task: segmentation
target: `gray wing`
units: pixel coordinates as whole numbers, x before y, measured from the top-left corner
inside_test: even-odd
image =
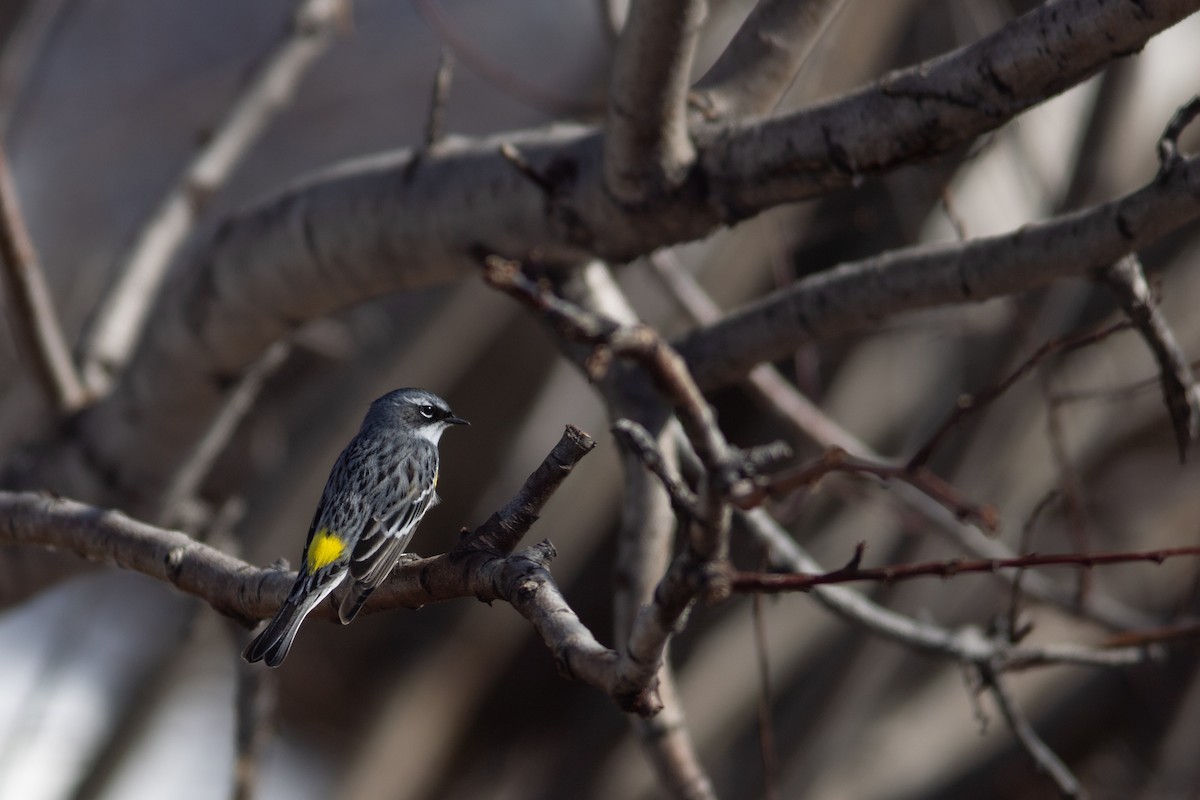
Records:
[[[435,445],[423,439],[414,439],[410,458],[383,473],[380,482],[371,489],[366,504],[372,511],[369,527],[357,541],[350,558],[349,569],[355,584],[341,606],[342,622],[348,622],[373,590],[388,576],[411,539],[422,517],[437,501],[436,489],[438,466],[438,452]]]

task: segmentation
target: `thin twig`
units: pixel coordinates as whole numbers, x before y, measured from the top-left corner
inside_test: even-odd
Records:
[[[1019,709],[1014,699],[1000,677],[991,670],[983,669],[981,673],[982,681],[994,698],[1006,722],[1023,749],[1030,755],[1038,769],[1048,774],[1055,782],[1064,796],[1072,798],[1085,798],[1087,794],[1075,776],[1061,759],[1036,733],[1026,717]]]
[[[1024,575],[1024,570],[1018,570],[1012,581],[1008,616],[1007,631],[1010,641],[1019,642],[1033,629],[1031,624],[1022,625],[1020,619],[1022,579]],[[1032,551],[1033,534],[1037,523],[1044,512],[1060,495],[1059,490],[1050,490],[1035,506],[1023,525],[1017,552],[1027,553]]]
[[[445,132],[445,114],[448,103],[455,65],[453,53],[450,49],[443,47],[438,69],[435,77],[426,128],[425,141],[426,149],[432,148],[440,142]]]
[[[13,336],[28,361],[37,382],[51,404],[61,413],[69,413],[81,407],[87,399],[83,384],[75,368],[53,305],[48,288],[23,216],[5,151],[0,145],[0,272],[7,297]]]
[[[430,0],[414,0],[414,5],[425,22],[468,69],[513,99],[539,111],[558,117],[586,117],[595,115],[602,107],[596,103],[591,103],[535,85],[504,66],[502,62],[481,51],[467,36],[462,33],[438,6]]]
[[[1085,568],[1115,564],[1146,562],[1159,564],[1174,558],[1200,556],[1200,546],[1187,546],[1147,551],[1095,553],[1028,554],[1002,559],[953,559],[867,568],[853,565],[829,572],[819,573],[758,573],[732,572],[729,578],[731,590],[738,593],[759,592],[771,593],[807,591],[816,586],[854,582],[870,582],[891,583],[918,578],[932,577],[949,578],[962,574],[984,573],[989,574],[1002,570],[1057,566]]]
[[[957,519],[969,521],[992,533],[999,528],[999,513],[995,507],[987,504],[975,504],[966,499],[958,489],[926,469],[894,465],[857,458],[841,450],[834,449],[827,452],[817,461],[742,484],[743,491],[734,495],[733,500],[741,509],[748,509],[760,504],[765,498],[785,494],[799,488],[812,486],[827,474],[835,472],[873,476],[885,480],[893,479],[904,482],[920,491],[953,513]]]
[[[190,455],[180,466],[158,503],[153,518],[167,525],[183,524],[179,511],[185,503],[194,498],[215,462],[257,399],[265,383],[286,360],[291,351],[290,343],[280,340],[270,347],[259,360],[241,378],[230,392],[224,405]]]
[[[40,0],[26,3],[19,19],[6,36],[0,55],[0,138],[4,138],[9,131],[16,112],[27,88],[28,78],[49,38],[62,18],[67,5],[66,0]]]
[[[772,694],[770,668],[763,608],[764,599],[761,593],[754,593],[751,606],[757,666],[759,675],[759,687],[757,708],[759,741],[763,773],[765,800],[778,800],[779,765],[772,718]]]
[[[671,473],[648,431],[639,424],[628,419],[621,419],[614,423],[612,430],[624,448],[632,451],[643,465],[659,479],[667,493],[675,512],[690,519],[699,515],[698,499],[692,491]]]
[[[1072,547],[1081,552],[1088,550],[1091,526],[1087,509],[1086,490],[1082,478],[1070,459],[1061,415],[1058,408],[1051,402],[1046,402],[1046,430],[1051,456],[1057,471],[1059,489],[1065,508],[1068,534]],[[1090,590],[1091,578],[1090,573],[1082,572],[1078,574],[1076,600],[1078,605],[1082,607]],[[1043,373],[1041,388],[1044,397],[1051,395],[1050,378]]]
[[[227,181],[273,119],[289,104],[307,71],[326,50],[344,17],[346,0],[304,0],[293,15],[291,27],[252,76],[213,135],[198,152],[142,228],[128,256],[123,261],[118,280],[106,296],[86,334],[83,349],[83,371],[86,384],[95,394],[105,393],[130,356],[171,263],[191,233],[199,214],[210,198]]]
[[[1130,329],[1133,323],[1124,320],[1093,331],[1089,331],[1062,338],[1057,338],[1046,341],[1015,369],[999,383],[974,393],[961,395],[956,407],[908,461],[908,468],[915,469],[927,463],[937,447],[948,433],[963,422],[969,415],[989,405],[1003,395],[1015,384],[1027,376],[1049,356],[1073,351],[1104,341],[1118,332]]]
[[[882,607],[846,585],[813,585],[809,590],[820,603],[843,619],[872,633],[918,651],[959,661],[990,665],[1000,671],[1024,669],[1051,664],[1116,667],[1140,663],[1157,654],[1155,648],[1136,645],[1097,648],[1072,644],[1015,646],[1003,635],[988,635],[973,625],[952,631],[927,620],[919,620]],[[800,574],[826,574],[818,563],[806,552],[761,508],[748,512],[737,512],[734,518],[768,549],[772,562]],[[855,568],[852,560],[844,569]]]

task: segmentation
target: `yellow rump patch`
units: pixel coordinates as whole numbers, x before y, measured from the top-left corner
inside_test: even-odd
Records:
[[[307,570],[309,574],[313,573],[337,560],[345,552],[346,544],[337,534],[323,528],[316,532],[308,547],[307,556]]]

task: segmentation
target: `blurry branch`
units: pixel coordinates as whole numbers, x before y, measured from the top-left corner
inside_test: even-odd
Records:
[[[14,114],[18,107],[27,84],[29,74],[36,63],[46,42],[58,23],[66,6],[66,0],[37,0],[25,3],[20,18],[0,48],[0,138],[5,138],[11,127]]]
[[[230,620],[228,627],[233,646],[231,655],[236,668],[235,726],[232,800],[253,800],[258,794],[261,759],[270,736],[276,702],[277,678],[273,673],[246,662],[238,656],[249,639],[243,627]]]
[[[832,20],[845,4],[845,0],[759,0],[719,58],[693,88],[691,101],[707,119],[713,120],[764,114],[774,109]]]
[[[926,441],[907,462],[908,469],[916,469],[927,463],[935,450],[949,432],[962,423],[965,418],[993,402],[1003,395],[1016,383],[1027,376],[1050,355],[1069,352],[1104,341],[1114,334],[1130,328],[1131,322],[1121,321],[1097,330],[1046,341],[1013,371],[1001,381],[980,391],[960,396],[954,409]]]
[[[463,64],[471,71],[506,95],[534,109],[553,116],[583,117],[595,114],[600,109],[597,105],[554,92],[536,85],[508,69],[502,62],[483,52],[466,36],[459,31],[438,4],[429,0],[414,0],[414,5],[425,22]]]
[[[1200,184],[1200,158],[1192,157],[1135,192],[1105,204],[1025,226],[1011,233],[956,243],[898,249],[812,275],[686,335],[678,345],[703,387],[717,386],[739,377],[761,361],[780,359],[808,342],[863,330],[896,313],[956,303],[976,302],[1044,286],[1057,279],[1085,276],[1160,238],[1175,226],[1200,216],[1200,201],[1194,187]]]
[[[1026,717],[1020,710],[1014,698],[1000,676],[991,670],[980,670],[982,685],[989,690],[1009,727],[1023,749],[1030,755],[1038,769],[1048,774],[1054,780],[1063,796],[1070,798],[1086,797],[1085,791],[1068,767],[1038,735]]]
[[[857,458],[840,449],[832,449],[815,462],[786,470],[772,476],[754,476],[751,487],[735,497],[736,505],[745,510],[759,505],[764,499],[814,485],[827,474],[835,472],[873,476],[885,480],[894,479],[908,484],[949,510],[957,519],[969,521],[992,534],[999,528],[999,515],[996,508],[988,504],[975,504],[966,499],[958,489],[928,470],[907,465],[899,466]]]
[[[1178,109],[1169,121],[1157,145],[1157,151],[1160,167],[1160,175],[1165,176],[1184,159],[1178,148],[1178,138],[1183,132],[1200,114],[1200,94],[1193,97],[1190,101]]]
[[[1084,666],[1121,666],[1140,663],[1158,654],[1153,647],[1135,645],[1099,648],[1070,644],[1015,645],[1002,634],[989,635],[974,625],[951,630],[929,621],[915,619],[878,605],[860,593],[841,585],[815,584],[808,589],[822,605],[848,622],[875,634],[922,652],[987,667],[1003,672],[1054,664],[1070,664]],[[736,512],[735,519],[768,548],[773,564],[797,573],[821,575],[827,574],[762,508],[747,512]]]
[[[22,213],[6,154],[0,146],[0,270],[6,295],[12,334],[47,399],[61,413],[69,413],[81,407],[86,399],[85,391],[72,359]]]
[[[435,76],[425,134],[425,145],[426,149],[434,147],[441,141],[445,134],[445,112],[449,99],[454,69],[454,59],[453,52],[448,48],[443,48],[438,69]]]
[[[863,172],[881,172],[959,146],[1142,45],[1148,38],[1200,7],[1200,0],[1146,0],[1137,6],[1120,0],[1059,0],[1042,6],[969,47],[891,75],[881,82],[823,105],[773,119],[712,125],[692,133],[699,155],[686,183],[676,193],[632,210],[618,202],[605,188],[600,131],[561,124],[504,136],[542,180],[533,183],[500,154],[497,140],[454,140],[407,173],[414,154],[404,151],[343,164],[226,223],[158,302],[149,332],[110,397],[88,410],[80,421],[80,436],[46,452],[41,471],[72,495],[100,497],[153,496],[207,427],[229,385],[275,341],[304,322],[384,294],[447,282],[477,271],[479,251],[573,263],[595,255],[623,261],[669,243],[696,239],[729,222],[779,204],[815,196],[849,184]],[[1016,247],[992,269],[966,262],[962,273],[981,282],[962,289],[957,268],[980,244],[946,252],[934,265],[905,253],[894,266],[920,271],[933,266],[936,291],[916,292],[906,300],[907,282],[892,276],[885,301],[860,271],[845,279],[862,297],[801,284],[809,299],[836,303],[823,317],[804,314],[817,336],[863,327],[896,310],[1018,291],[1106,264],[1200,215],[1200,203],[1187,183],[1200,181],[1200,162],[1181,162],[1153,187],[1104,209],[1069,220],[1081,226],[1078,238],[1068,228],[1028,229],[1039,248]],[[702,385],[715,386],[794,346],[805,335],[771,326],[767,340],[737,338],[723,351],[717,330],[703,332],[686,342],[690,363]]]
[[[143,226],[114,284],[98,310],[83,343],[83,374],[89,388],[95,396],[108,392],[114,376],[128,360],[170,265],[191,232],[198,215],[214,193],[225,183],[274,118],[287,106],[309,68],[327,49],[337,25],[344,19],[346,0],[304,0],[295,11],[289,31],[252,76],[226,116]]]
[[[775,410],[782,421],[791,426],[798,435],[811,439],[823,447],[843,450],[854,456],[878,464],[890,463],[884,457],[837,423],[798,390],[770,364],[760,364],[749,373],[746,386],[764,405]],[[986,536],[974,526],[958,518],[944,505],[905,483],[892,486],[892,496],[948,534],[959,546],[982,558],[1010,558],[1015,555],[1003,542]],[[1092,594],[1083,608],[1078,605],[1075,593],[1037,573],[1024,577],[1025,591],[1034,598],[1055,604],[1073,613],[1080,614],[1111,628],[1132,628],[1150,624],[1150,619],[1143,613],[1104,595]],[[718,319],[720,311],[704,290],[681,266],[672,251],[658,251],[650,257],[656,273],[689,314],[703,324]]]
[[[620,202],[636,206],[673,194],[685,179],[696,157],[687,122],[687,94],[696,47],[707,12],[707,0],[633,0],[617,45],[610,88],[604,140],[604,183]]]
[[[215,462],[257,399],[265,383],[286,360],[291,351],[290,343],[281,340],[270,347],[263,355],[242,377],[227,397],[226,401],[188,457],[180,466],[168,485],[150,518],[168,525],[184,525],[184,516],[181,512],[182,507],[196,496]]]
[[[670,499],[632,451],[620,447],[619,454],[623,486],[612,585],[613,634],[615,642],[628,642],[671,562],[679,524]],[[629,721],[635,740],[650,763],[663,790],[669,797],[693,800],[710,800],[714,795],[713,785],[703,766],[676,687],[674,670],[667,650],[656,674],[657,696],[663,707],[654,717],[630,716]],[[681,427],[646,371],[617,364],[594,383],[604,400],[615,430],[623,418],[633,418],[652,429],[659,441],[674,441]],[[583,309],[626,325],[636,325],[638,317],[607,264],[593,259],[555,285],[562,296]],[[559,336],[556,344],[575,367],[588,376],[596,364],[595,349]],[[677,469],[673,449],[662,453],[661,468],[668,473]]]
[[[1176,339],[1149,286],[1139,258],[1131,253],[1100,273],[1100,280],[1111,289],[1152,352],[1159,367],[1161,390],[1175,433],[1180,461],[1184,463],[1190,445],[1200,432],[1200,398],[1192,371],[1186,355]],[[1200,111],[1200,97],[1194,102]]]
[[[809,590],[814,586],[864,581],[890,583],[924,577],[950,578],[962,574],[996,572],[1000,570],[1056,566],[1072,566],[1086,568],[1114,564],[1141,562],[1160,564],[1173,558],[1200,556],[1200,546],[1189,546],[1137,552],[1093,553],[1028,554],[1006,559],[953,559],[870,568],[859,567],[862,551],[860,545],[851,564],[838,570],[820,573],[760,573],[734,572],[729,577],[731,591],[742,593],[751,592],[772,593]]]

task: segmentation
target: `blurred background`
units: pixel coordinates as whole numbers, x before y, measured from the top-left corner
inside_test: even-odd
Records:
[[[443,440],[442,504],[427,516],[411,547],[423,556],[441,552],[507,500],[571,422],[600,442],[554,498],[530,539],[551,538],[560,553],[552,571],[586,624],[609,641],[612,560],[622,481],[602,404],[540,326],[510,301],[473,282],[383,299],[307,325],[207,480],[202,495],[217,505],[238,499],[237,541],[221,543],[255,564],[295,561],[329,468],[373,398],[397,386],[428,386],[474,424]],[[348,627],[309,623],[274,685],[276,725],[260,766],[260,798],[652,798],[662,794],[615,704],[592,688],[560,679],[544,646],[510,608],[464,601],[367,617]],[[262,61],[289,31],[295,1],[11,0],[0,5],[0,124],[23,206],[68,337],[77,342],[139,230]],[[96,568],[6,607],[0,619],[0,798],[225,798],[233,785],[236,691],[243,634],[203,605],[137,575]],[[809,273],[906,244],[987,235],[1112,198],[1153,178],[1156,140],[1174,109],[1200,90],[1200,19],[1191,19],[1151,41],[1144,51],[961,151],[798,207],[780,208],[675,253],[720,304],[729,308]],[[620,4],[583,0],[356,0],[286,106],[206,206],[177,265],[229,215],[313,171],[346,159],[421,143],[443,47],[456,57],[445,122],[448,133],[474,136],[565,120],[601,120]],[[931,465],[972,499],[999,508],[1002,538],[1017,549],[1024,527],[1036,551],[1144,549],[1197,544],[1196,467],[1179,465],[1150,354],[1136,334],[1124,333],[1047,363],[947,438]],[[961,669],[864,634],[798,594],[761,603],[779,797],[856,798],[1055,797],[1054,784],[1036,772],[993,707],[975,705]],[[1119,318],[1111,294],[1082,280],[980,305],[903,315],[862,336],[819,343],[777,367],[833,419],[886,456],[911,456],[963,394],[996,384],[1043,342]],[[1194,798],[1200,782],[1192,744],[1200,716],[1197,646],[1175,642],[1162,662],[1111,672],[1057,666],[1013,677],[1018,703],[1096,797]],[[756,706],[762,690],[750,600],[697,610],[673,649],[685,715],[721,798],[759,798],[765,791]],[[1035,4],[1013,0],[848,0],[797,78],[782,107],[801,107],[981,37]],[[882,485],[833,478],[771,510],[828,567],[844,564],[860,540],[876,564],[962,555]],[[949,626],[989,623],[1009,610],[1009,589],[989,576],[864,588],[885,606]],[[1160,623],[1197,612],[1195,563],[1096,569],[1082,591],[1103,592]],[[1169,319],[1188,354],[1200,353],[1200,230],[1193,225],[1142,254]],[[0,445],[7,451],[47,434],[52,421],[5,328],[0,335]],[[725,431],[740,445],[785,438],[805,458],[820,450],[737,387],[712,395]],[[642,318],[673,334],[692,324],[647,263],[618,267],[620,282]],[[1061,610],[1030,605],[1034,641],[1101,641],[1110,633]],[[752,4],[714,0],[697,72],[712,62]],[[736,552],[754,566],[753,548],[741,542]]]

